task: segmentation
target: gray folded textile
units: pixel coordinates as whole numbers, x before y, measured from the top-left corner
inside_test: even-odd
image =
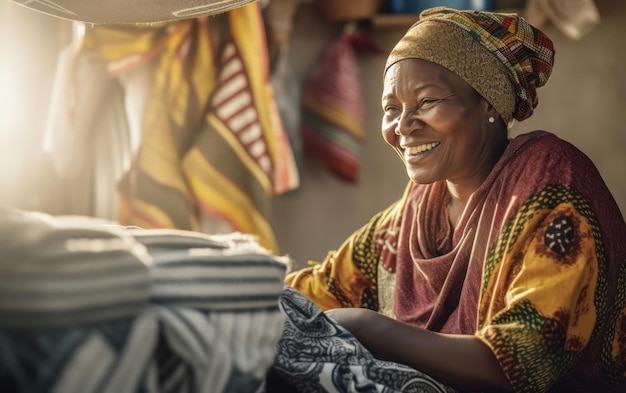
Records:
[[[277,342],[282,332],[284,317],[278,307],[278,300],[290,262],[287,258],[272,255],[259,246],[253,237],[237,233],[215,236],[176,230],[146,230],[131,228],[84,217],[58,217],[0,207],[0,386],[12,392],[255,392],[262,389],[266,372],[273,362]]]

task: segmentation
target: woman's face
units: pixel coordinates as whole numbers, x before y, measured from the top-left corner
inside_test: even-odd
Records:
[[[502,133],[496,131],[493,124],[490,130],[488,117],[498,118],[494,109],[469,84],[452,72],[434,63],[419,59],[405,59],[391,66],[385,75],[382,102],[384,113],[382,123],[382,131],[385,141],[396,150],[404,162],[409,176],[414,182],[426,184],[441,180],[478,187],[487,176],[501,153]]]

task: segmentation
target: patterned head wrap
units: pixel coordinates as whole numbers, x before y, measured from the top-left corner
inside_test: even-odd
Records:
[[[515,14],[509,14],[473,11],[461,11],[444,7],[437,7],[423,11],[416,23],[412,25],[390,53],[385,69],[385,73],[390,66],[401,60],[409,58],[425,59],[440,65],[459,75],[490,103],[497,111],[508,126],[512,125],[514,119],[521,121],[531,116],[538,103],[536,89],[544,85],[551,73],[554,59],[554,49],[551,40],[543,33],[529,24],[521,17]]]

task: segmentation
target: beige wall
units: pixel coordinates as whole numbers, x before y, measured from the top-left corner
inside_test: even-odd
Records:
[[[531,119],[515,125],[511,132],[512,136],[535,129],[543,129],[554,133],[571,142],[587,154],[596,164],[624,214],[626,213],[626,130],[622,122],[626,107],[626,42],[626,2],[619,0],[596,0],[603,21],[589,35],[578,41],[570,40],[550,25],[542,29],[553,39],[557,53],[553,74],[547,86],[539,90],[540,105]],[[329,250],[338,247],[345,238],[377,212],[399,197],[407,180],[403,165],[392,150],[384,144],[379,134],[380,115],[381,72],[385,61],[384,56],[362,55],[358,59],[366,110],[366,139],[362,156],[362,176],[358,184],[347,184],[335,178],[316,163],[306,160],[301,161],[302,186],[297,190],[276,198],[274,205],[275,227],[282,252],[291,255],[299,266],[305,266],[307,259],[322,259]],[[303,80],[311,69],[324,47],[338,31],[339,27],[320,18],[309,3],[301,7],[297,14],[291,47],[292,64]],[[406,27],[366,30],[380,46],[387,52],[404,32]]]

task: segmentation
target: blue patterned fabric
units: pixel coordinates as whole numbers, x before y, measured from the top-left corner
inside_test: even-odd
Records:
[[[280,297],[280,306],[287,318],[283,335],[278,343],[277,357],[272,369],[298,392],[306,393],[329,392],[377,392],[382,393],[403,392],[407,393],[414,392],[451,393],[456,390],[445,386],[423,373],[403,365],[377,359],[362,346],[354,336],[332,320],[314,304],[298,291],[288,286]]]

